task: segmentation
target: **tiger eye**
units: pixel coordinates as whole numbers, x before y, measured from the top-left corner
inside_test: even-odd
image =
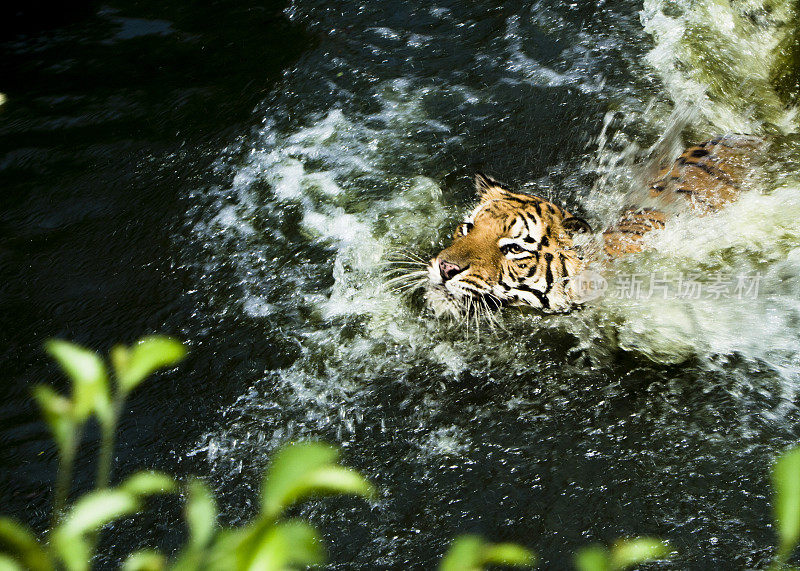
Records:
[[[501,252],[505,255],[510,254],[516,254],[521,253],[525,251],[522,247],[517,244],[512,243],[510,244],[506,244],[501,247]]]

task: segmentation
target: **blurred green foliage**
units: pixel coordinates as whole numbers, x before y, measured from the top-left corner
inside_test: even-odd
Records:
[[[527,549],[516,544],[508,543],[493,544],[476,535],[462,535],[454,540],[440,565],[440,571],[478,571],[484,569],[487,565],[498,564],[520,566],[534,566],[536,562],[536,555]]]
[[[262,487],[260,513],[249,523],[237,528],[221,528],[217,523],[217,504],[207,485],[198,479],[181,486],[168,475],[155,472],[140,472],[129,477],[116,487],[109,487],[114,434],[125,398],[156,370],[174,366],[186,355],[186,349],[181,343],[164,336],[148,336],[129,347],[117,346],[111,352],[112,376],[103,360],[94,352],[65,341],[49,341],[46,348],[71,381],[72,396],[61,395],[48,386],[38,386],[33,391],[59,450],[59,474],[56,484],[52,528],[43,542],[22,524],[7,518],[0,518],[0,571],[22,570],[45,571],[57,569],[84,571],[90,568],[99,533],[108,523],[140,513],[146,499],[154,495],[183,492],[186,498],[185,516],[190,538],[173,560],[154,550],[139,551],[130,555],[122,566],[125,571],[153,571],[167,569],[184,571],[204,569],[233,570],[281,570],[306,567],[324,562],[325,555],[318,532],[305,522],[282,517],[289,507],[310,497],[331,494],[349,494],[370,498],[375,496],[374,487],[358,473],[338,464],[338,451],[323,443],[307,442],[288,445],[277,452],[267,472]],[[102,433],[96,489],[67,506],[66,502],[71,484],[72,464],[84,425],[91,418],[96,418]]]
[[[599,546],[591,546],[580,550],[575,556],[575,564],[578,571],[621,571],[632,568],[641,563],[661,559],[668,557],[671,551],[669,544],[657,538],[641,537],[618,540],[610,549]]]
[[[778,546],[773,564],[772,569],[797,569],[786,564],[788,560],[800,541],[800,447],[796,447],[784,453],[776,462],[772,471],[772,484],[774,492],[773,509],[776,530],[778,537]]]
[[[259,514],[244,526],[225,528],[218,525],[216,500],[207,485],[197,478],[181,484],[165,473],[137,472],[114,487],[109,487],[114,432],[126,397],[155,371],[176,365],[187,353],[180,342],[161,336],[148,336],[129,347],[118,346],[111,349],[111,375],[105,362],[94,352],[65,341],[49,341],[46,348],[71,380],[71,396],[65,396],[42,384],[33,391],[59,450],[59,468],[53,510],[53,525],[45,538],[39,538],[22,523],[0,516],[0,571],[89,570],[101,530],[110,523],[140,512],[149,496],[180,493],[185,497],[185,519],[189,534],[185,546],[171,559],[155,550],[136,551],[123,562],[123,571],[260,570],[269,571],[302,568],[325,563],[325,554],[319,532],[305,521],[284,517],[288,508],[309,498],[332,494],[347,494],[371,499],[377,491],[360,473],[340,465],[338,450],[320,442],[299,442],[278,449],[262,482]],[[771,569],[796,569],[787,563],[800,541],[800,446],[784,453],[773,466],[774,514],[778,545]],[[464,535],[455,539],[441,562],[440,571],[477,571],[492,565],[535,567],[537,558],[531,550],[513,543],[491,543],[476,535]],[[580,550],[574,558],[577,571],[622,571],[646,562],[667,558],[673,552],[668,543],[654,537],[622,538],[609,548],[594,545]],[[100,425],[102,434],[96,489],[67,505],[73,462],[84,424],[93,417]]]

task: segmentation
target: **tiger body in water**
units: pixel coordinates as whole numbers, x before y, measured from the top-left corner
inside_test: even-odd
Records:
[[[552,202],[536,196],[517,193],[490,177],[479,173],[474,180],[480,201],[456,230],[451,244],[428,263],[427,303],[437,315],[463,316],[474,310],[493,310],[508,306],[525,306],[547,312],[565,312],[582,302],[577,277],[592,261],[575,244],[576,233],[592,233],[589,224]],[[715,211],[738,198],[752,158],[762,141],[754,136],[726,135],[687,148],[679,158],[658,173],[644,196],[638,198],[637,203],[623,209],[617,222],[602,233],[602,251],[607,260],[642,251],[645,246],[644,237],[653,230],[663,228],[669,216],[688,209],[700,216]]]

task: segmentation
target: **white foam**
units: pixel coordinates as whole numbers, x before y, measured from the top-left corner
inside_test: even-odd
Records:
[[[227,205],[221,209],[217,216],[212,219],[212,224],[220,227],[223,231],[232,230],[244,235],[252,235],[255,231],[249,222],[240,218],[237,213],[235,207],[231,205]]]
[[[463,432],[459,427],[452,425],[451,426],[441,427],[428,434],[427,438],[421,445],[421,450],[423,454],[433,456],[459,456],[468,452],[471,446],[471,441]]]
[[[677,106],[692,106],[698,109],[713,132],[761,133],[765,123],[785,133],[797,131],[796,110],[785,108],[768,81],[777,44],[790,27],[791,14],[776,4],[769,20],[753,21],[750,16],[756,12],[740,13],[743,7],[732,3],[710,0],[688,1],[645,0],[641,16],[643,27],[655,40],[655,46],[647,55],[647,61],[658,74],[672,102]]]
[[[653,250],[629,258],[624,264],[626,275],[638,271],[646,280],[663,276],[694,275],[708,287],[716,275],[724,276],[729,289],[717,299],[706,288],[699,299],[682,299],[671,289],[666,300],[660,290],[634,298],[605,297],[594,309],[594,320],[615,322],[614,334],[620,347],[643,354],[658,362],[679,362],[689,357],[699,357],[711,367],[717,356],[738,355],[765,363],[782,372],[793,371],[788,380],[795,382],[796,372],[800,370],[800,342],[795,332],[799,318],[800,280],[785,278],[796,274],[800,252],[793,244],[800,243],[800,186],[779,189],[769,196],[749,193],[716,214],[700,218],[693,216],[676,217],[668,222],[664,230],[655,231],[646,238]],[[746,276],[741,283],[754,290],[737,289],[737,276]]]
[[[649,105],[608,114],[598,137],[598,154],[586,167],[598,174],[596,185],[585,205],[605,226],[613,222],[621,206],[628,204],[630,192],[641,192],[654,172],[641,168],[647,158],[674,159],[687,144],[718,133],[794,132],[797,124],[794,109],[784,109],[767,78],[774,47],[787,29],[780,9],[767,21],[752,21],[739,12],[753,7],[708,0],[686,1],[645,0],[641,15],[642,25],[656,42],[645,58],[661,81],[664,91],[651,98]],[[663,230],[646,237],[653,250],[634,257],[623,265],[625,271],[724,272],[735,274],[762,272],[762,292],[756,300],[623,300],[604,299],[587,322],[612,325],[614,341],[606,339],[600,343],[618,343],[621,348],[646,355],[655,361],[674,362],[694,356],[711,368],[720,356],[740,355],[747,359],[770,364],[781,376],[796,368],[800,358],[791,323],[796,319],[794,298],[800,296],[800,290],[784,291],[785,283],[773,277],[785,270],[788,241],[798,239],[799,187],[789,182],[787,188],[770,188],[757,179],[754,184],[771,195],[750,192],[712,217],[674,217]],[[643,131],[657,141],[648,148],[638,143]],[[732,80],[738,88],[726,92],[720,88]],[[794,372],[786,378],[794,384]],[[687,130],[693,139],[683,139]]]
[[[458,380],[464,371],[475,370],[511,378],[522,373],[535,380],[544,367],[542,353],[526,343],[538,333],[573,331],[579,340],[577,349],[598,360],[620,348],[662,363],[693,357],[709,369],[733,354],[770,367],[783,379],[795,379],[800,352],[794,337],[800,294],[800,250],[777,245],[800,240],[800,210],[789,189],[764,198],[753,194],[715,218],[674,220],[654,239],[655,250],[630,262],[647,271],[665,267],[687,271],[714,264],[719,270],[764,270],[764,296],[749,305],[708,300],[697,303],[605,299],[588,308],[565,316],[509,318],[511,331],[481,336],[463,327],[449,327],[416,310],[388,288],[382,265],[396,251],[427,255],[439,245],[440,230],[455,221],[435,178],[412,176],[397,163],[424,165],[434,150],[419,142],[434,139],[444,146],[460,140],[460,130],[426,116],[426,97],[446,95],[459,98],[467,106],[491,102],[490,89],[428,83],[403,79],[378,83],[363,100],[380,108],[367,114],[336,107],[298,118],[282,129],[269,119],[256,134],[228,151],[217,172],[232,171],[230,187],[213,190],[213,208],[194,230],[211,254],[207,276],[224,275],[230,267],[242,294],[236,300],[221,300],[222,311],[240,311],[271,326],[278,316],[303,314],[281,333],[299,346],[294,364],[252,380],[254,385],[223,413],[226,425],[207,437],[194,453],[206,452],[212,461],[258,462],[247,453],[268,455],[277,444],[333,428],[344,446],[356,435],[364,399],[372,396],[374,378],[402,379],[415,366],[442,380]],[[579,174],[597,173],[599,182],[584,206],[600,220],[609,221],[637,180],[633,167],[643,156],[646,136],[654,140],[685,121],[703,123],[699,130],[748,129],[747,115],[729,103],[708,110],[707,88],[698,78],[683,76],[677,68],[687,25],[648,0],[642,20],[658,40],[647,58],[675,100],[625,95],[630,86],[614,87],[620,108],[605,119],[599,156]],[[605,95],[608,88],[588,44],[607,51],[618,47],[613,38],[581,33],[577,47],[565,49],[559,70],[542,65],[525,50],[519,16],[508,19],[503,56],[496,60],[504,81],[527,81],[541,85],[578,85],[583,91]],[[456,426],[421,431],[414,446],[438,454],[462,454],[471,442]],[[417,413],[423,426],[436,413],[434,396]],[[507,405],[528,414],[528,400],[511,396]],[[300,262],[287,265],[275,252],[297,251]],[[533,10],[524,17],[543,18],[541,25],[562,26]],[[700,102],[698,116],[687,105],[676,110],[679,102]],[[450,9],[431,9],[437,17],[449,17]],[[300,213],[290,224],[282,216],[288,211]],[[487,53],[477,53],[475,61],[492,62]],[[394,41],[391,29],[374,32]],[[679,137],[665,139],[675,147],[683,146]],[[314,250],[306,262],[301,246]],[[299,19],[294,3],[286,12]],[[408,38],[423,45],[426,38]]]
[[[264,299],[253,295],[248,295],[245,299],[243,308],[247,314],[253,317],[265,317],[276,312],[277,308],[275,305],[268,302]]]

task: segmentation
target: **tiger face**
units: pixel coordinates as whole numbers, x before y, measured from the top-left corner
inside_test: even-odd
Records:
[[[576,232],[589,230],[588,224],[581,219],[573,217],[557,205],[538,197],[514,193],[489,177],[478,174],[475,180],[480,202],[455,231],[452,243],[428,263],[427,303],[437,315],[463,316],[473,311],[482,312],[509,306],[527,306],[546,312],[566,311],[575,304],[577,291],[569,279],[583,270],[584,264],[574,247],[572,236]]]

